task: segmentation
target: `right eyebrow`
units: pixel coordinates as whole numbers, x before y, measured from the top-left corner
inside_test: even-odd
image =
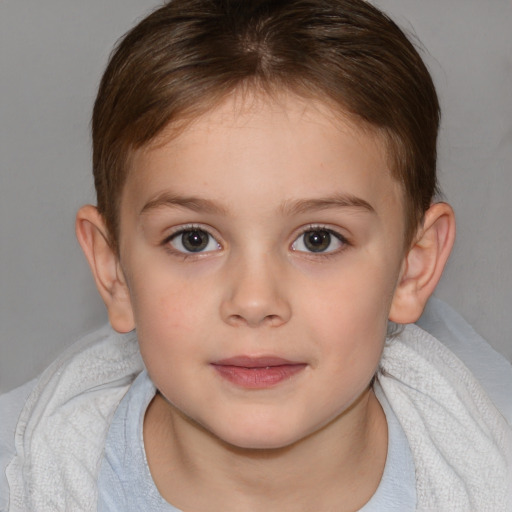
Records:
[[[185,208],[193,211],[206,213],[221,214],[226,215],[227,211],[224,207],[208,199],[191,196],[182,196],[165,192],[148,201],[144,206],[138,215],[142,215],[159,208],[166,207],[176,208],[177,207]]]
[[[286,202],[281,206],[281,211],[289,215],[305,213],[317,210],[324,210],[334,208],[353,208],[375,214],[375,210],[370,203],[363,199],[349,194],[335,194],[328,197],[297,200],[296,201]]]

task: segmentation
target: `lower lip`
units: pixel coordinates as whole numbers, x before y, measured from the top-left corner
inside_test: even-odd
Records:
[[[218,365],[214,364],[213,366],[220,376],[237,386],[249,389],[263,389],[272,387],[282,382],[290,379],[306,368],[306,364],[288,364],[275,366],[250,368],[240,366],[228,365]]]

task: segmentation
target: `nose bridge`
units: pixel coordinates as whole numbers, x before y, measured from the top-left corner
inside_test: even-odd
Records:
[[[225,321],[233,325],[248,325],[253,327],[265,324],[273,326],[278,326],[288,321],[291,314],[289,299],[287,295],[283,264],[277,256],[267,249],[252,250],[246,249],[233,255],[227,273],[227,289],[221,307],[221,313]]]

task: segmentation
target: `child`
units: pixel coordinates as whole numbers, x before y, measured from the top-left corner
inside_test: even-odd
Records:
[[[24,404],[15,400],[22,392],[4,398],[3,409],[15,418],[12,438],[1,442],[8,510],[154,510],[377,511],[389,510],[510,511],[510,423],[511,369],[475,337],[461,321],[435,304],[425,322],[473,371],[435,338],[415,325],[435,287],[452,247],[455,229],[452,208],[434,200],[437,186],[435,170],[439,107],[432,81],[419,55],[394,23],[369,4],[359,0],[173,0],[141,22],[119,44],[102,79],[93,114],[93,164],[98,205],[82,207],[77,216],[77,234],[109,313],[110,326],[77,344],[41,375]],[[464,345],[453,331],[468,333]]]

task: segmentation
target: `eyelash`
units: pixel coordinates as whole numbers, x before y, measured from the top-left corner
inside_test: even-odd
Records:
[[[337,255],[352,245],[347,238],[340,233],[324,225],[310,224],[299,231],[290,246],[291,250],[301,254],[307,257],[322,258],[329,258]],[[185,260],[191,258],[197,258],[216,251],[212,250],[205,251],[201,250],[196,252],[192,251],[188,252],[177,249],[172,246],[171,242],[185,233],[190,232],[197,231],[205,233],[210,237],[209,244],[213,239],[219,249],[222,247],[215,236],[210,233],[210,231],[203,226],[194,224],[181,226],[163,240],[161,245],[165,247],[168,252]],[[294,249],[293,247],[302,237],[311,232],[324,232],[335,238],[339,242],[341,246],[333,250],[316,252],[312,250],[308,251]]]
[[[161,245],[170,253],[175,256],[179,256],[184,260],[191,258],[197,258],[215,251],[210,250],[208,251],[187,252],[178,250],[172,246],[171,242],[176,239],[181,235],[188,232],[199,231],[205,233],[217,244],[218,248],[222,247],[215,236],[210,233],[210,231],[203,226],[194,224],[189,224],[191,225],[180,226],[177,230],[173,232],[163,240]]]
[[[302,229],[294,239],[291,246],[293,251],[293,245],[302,237],[309,232],[325,232],[336,239],[341,245],[339,248],[326,252],[302,251],[295,250],[306,257],[323,258],[330,258],[335,257],[352,245],[350,241],[347,238],[337,231],[324,225],[316,224],[310,224]]]

